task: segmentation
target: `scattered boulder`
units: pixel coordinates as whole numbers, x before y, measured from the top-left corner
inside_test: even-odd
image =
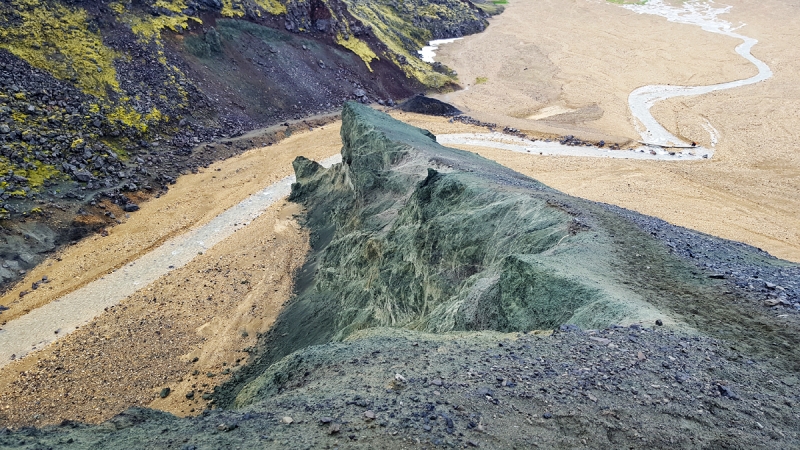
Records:
[[[436,99],[421,95],[417,95],[399,105],[402,111],[435,116],[457,116],[463,113],[453,106],[449,104]]]

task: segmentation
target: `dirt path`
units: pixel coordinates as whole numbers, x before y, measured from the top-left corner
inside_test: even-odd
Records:
[[[87,284],[79,289],[6,323],[0,331],[0,367],[12,361],[67,335],[90,321],[98,315],[173,270],[184,266],[195,258],[249,224],[272,205],[287,196],[290,192],[294,176],[284,178],[253,194],[220,214],[207,223],[169,240],[125,266]],[[336,156],[322,161],[324,167],[341,161],[341,156]]]

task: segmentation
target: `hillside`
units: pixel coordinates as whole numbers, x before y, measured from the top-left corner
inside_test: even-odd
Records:
[[[0,431],[0,444],[22,448],[126,448],[133,446],[208,448],[231,446],[275,448],[316,448],[329,446],[404,448],[409,446],[511,448],[639,447],[658,448],[797,447],[799,438],[796,423],[798,351],[797,316],[778,315],[762,306],[763,298],[738,278],[758,274],[788,298],[797,298],[800,266],[771,257],[755,248],[684,229],[630,211],[565,195],[475,154],[439,146],[431,133],[402,123],[358,103],[346,103],[342,116],[343,162],[328,169],[298,157],[292,199],[306,207],[304,220],[311,233],[312,252],[295,278],[296,294],[252,351],[252,358],[222,387],[202,394],[209,409],[197,417],[184,419],[146,409],[131,409],[100,425],[65,423],[45,428]]]
[[[165,190],[178,176],[251,147],[281,138],[273,134],[237,142],[231,138],[265,126],[294,121],[335,110],[346,100],[389,103],[425,89],[448,89],[456,80],[416,58],[416,50],[433,38],[460,36],[485,29],[487,13],[468,2],[459,0],[406,2],[235,0],[62,1],[58,0],[14,0],[0,3],[0,218],[2,222],[0,282],[6,284],[40,261],[46,252],[114,223],[124,214],[137,210],[136,203]],[[198,146],[216,140],[218,145]]]

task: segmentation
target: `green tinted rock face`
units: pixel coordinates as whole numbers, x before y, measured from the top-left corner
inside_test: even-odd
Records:
[[[626,318],[632,312],[620,295],[602,281],[576,276],[574,268],[607,268],[601,249],[588,238],[590,232],[576,228],[572,215],[552,203],[553,192],[539,184],[471,153],[442,147],[429,132],[405,125],[369,108],[348,103],[343,110],[343,164],[326,170],[304,159],[295,163],[298,179],[291,198],[309,207],[311,230],[336,228],[316,262],[314,279],[299,296],[300,303],[307,296],[322,297],[334,302],[334,337],[343,338],[356,330],[377,326],[389,326],[441,332],[456,330],[489,329],[503,331],[527,331],[572,322],[588,327]],[[582,308],[602,308],[600,317],[579,315]]]
[[[404,124],[366,106],[348,102],[343,111],[343,163],[326,169],[302,157],[294,162],[297,178],[290,199],[305,205],[313,252],[297,277],[297,295],[280,316],[251,368],[253,377],[283,356],[306,346],[347,338],[360,330],[375,327],[391,327],[437,333],[474,330],[525,331],[553,328],[568,322],[586,328],[645,319],[657,311],[617,280],[612,266],[609,235],[589,211],[576,213],[589,203],[553,191],[539,183],[474,154],[440,146],[430,132]],[[247,403],[264,378],[260,377],[236,402]],[[225,387],[220,397],[232,399],[244,383]],[[239,381],[249,377],[245,371]]]

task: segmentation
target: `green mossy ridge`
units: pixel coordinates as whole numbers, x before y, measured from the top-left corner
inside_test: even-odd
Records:
[[[265,367],[299,348],[343,338],[372,327],[395,327],[434,333],[489,330],[506,332],[551,329],[565,323],[591,328],[652,318],[659,313],[614,278],[608,232],[577,226],[573,216],[556,202],[575,200],[475,154],[438,145],[431,133],[399,122],[366,106],[348,102],[342,113],[343,163],[327,169],[301,157],[294,164],[297,178],[290,199],[305,205],[313,252],[297,279],[297,295],[277,321],[257,367]],[[250,401],[240,396],[239,405]]]
[[[343,109],[343,165],[324,171],[305,160],[297,161],[298,182],[294,187],[292,199],[327,212],[322,217],[332,218],[337,229],[317,265],[313,293],[337,298],[336,338],[342,338],[356,330],[376,326],[401,326],[419,330],[443,332],[459,329],[485,329],[512,331],[547,328],[572,321],[586,327],[623,319],[633,312],[601,284],[566,275],[565,267],[592,263],[593,267],[604,267],[599,251],[584,234],[571,235],[572,216],[519,189],[496,189],[483,176],[464,171],[423,167],[419,159],[421,154],[466,161],[499,170],[498,166],[472,154],[439,146],[429,133],[403,124],[366,107],[349,104]],[[604,313],[593,317],[575,314],[588,304],[603,305]],[[341,203],[321,203],[322,199],[338,198]],[[326,226],[311,219],[312,230]],[[394,170],[402,161],[404,170]],[[495,287],[486,289],[487,281]]]

